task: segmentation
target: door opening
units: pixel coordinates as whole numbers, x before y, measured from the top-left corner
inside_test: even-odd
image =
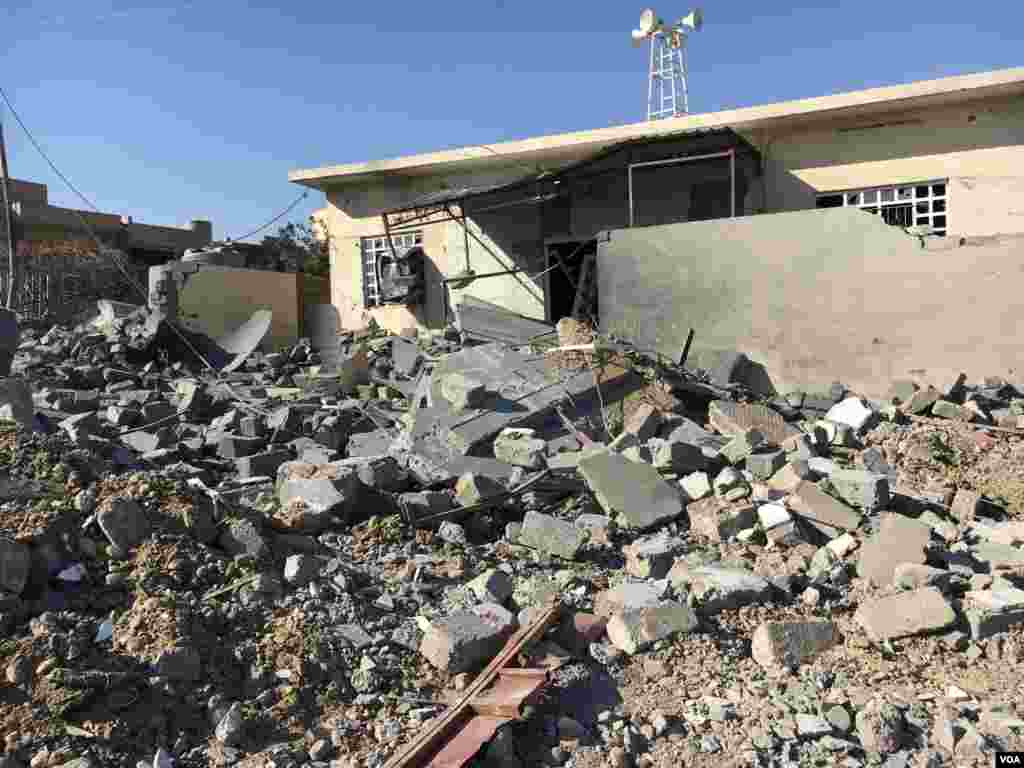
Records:
[[[596,240],[577,241],[565,242],[549,244],[547,248],[547,266],[551,268],[548,274],[548,318],[550,323],[557,323],[562,317],[572,317],[576,294],[585,260],[596,257]],[[566,269],[565,272],[557,265],[559,257]]]

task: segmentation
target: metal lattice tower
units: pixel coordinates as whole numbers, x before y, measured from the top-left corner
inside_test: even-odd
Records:
[[[678,47],[672,46],[672,34],[657,33],[650,36],[650,61],[647,120],[655,120],[688,114],[688,95],[685,50],[687,39],[685,34],[678,34]]]

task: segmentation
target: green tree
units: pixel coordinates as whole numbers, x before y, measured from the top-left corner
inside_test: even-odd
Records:
[[[265,236],[262,243],[270,264],[275,266],[281,271],[302,271],[312,276],[327,277],[330,269],[330,234],[322,221],[311,216],[307,222],[291,222],[279,228],[276,234]]]

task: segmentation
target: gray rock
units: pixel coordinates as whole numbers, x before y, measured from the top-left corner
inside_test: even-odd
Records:
[[[791,622],[766,622],[761,624],[752,636],[751,649],[753,659],[763,667],[771,669],[784,668],[795,668],[834,646],[840,640],[835,626],[832,622],[822,621],[793,621]]]
[[[515,628],[515,619],[510,612],[495,604],[483,604],[469,611],[462,611],[431,623],[429,630],[425,633],[420,646],[420,654],[436,668],[455,674],[469,671],[487,661],[500,650]]]
[[[874,474],[868,471],[852,469],[845,469],[832,472],[829,476],[829,480],[841,498],[852,506],[862,509],[869,513],[886,507],[890,501],[889,485],[887,476]]]
[[[312,556],[301,554],[290,555],[286,560],[284,570],[284,581],[295,587],[304,587],[318,575],[320,568],[320,561]]]
[[[241,743],[244,733],[245,725],[241,705],[236,702],[226,712],[215,728],[215,736],[220,743],[226,746],[236,746]]]
[[[636,610],[630,610],[613,615],[609,620],[606,629],[609,640],[618,648],[628,654],[634,654],[660,641],[668,639],[680,633],[690,633],[699,627],[699,619],[691,607],[683,603],[667,600]]]
[[[670,581],[677,590],[687,589],[697,603],[698,609],[702,614],[711,614],[769,601],[774,589],[769,581],[746,570],[713,566],[706,566],[694,569],[688,568],[685,560],[678,560],[669,575]]]
[[[579,469],[590,488],[606,513],[616,516],[620,527],[637,530],[644,530],[674,519],[682,512],[682,503],[679,492],[663,480],[656,470],[648,465],[634,463],[614,453],[592,455],[579,461]]]
[[[31,571],[31,554],[27,545],[7,539],[0,539],[0,589],[15,595],[20,595],[27,585]]]
[[[124,497],[113,497],[105,503],[96,516],[97,523],[112,544],[125,550],[129,550],[147,538],[151,532],[151,524],[144,510],[134,500]]]
[[[519,543],[536,549],[544,553],[568,559],[574,559],[588,539],[587,531],[576,527],[572,522],[564,521],[554,517],[529,510],[525,515],[519,537]]]

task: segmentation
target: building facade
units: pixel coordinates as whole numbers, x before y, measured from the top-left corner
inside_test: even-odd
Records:
[[[986,236],[1024,231],[1024,67],[760,106],[379,161],[291,172],[290,181],[325,192],[327,206],[320,214],[332,242],[331,295],[344,327],[359,327],[370,317],[391,330],[443,327],[463,293],[549,323],[570,312],[575,299],[568,287],[578,283],[595,236],[605,230],[824,208],[855,208],[891,224],[948,236]],[[424,290],[415,301],[387,302],[383,283],[412,247],[421,255]]]

